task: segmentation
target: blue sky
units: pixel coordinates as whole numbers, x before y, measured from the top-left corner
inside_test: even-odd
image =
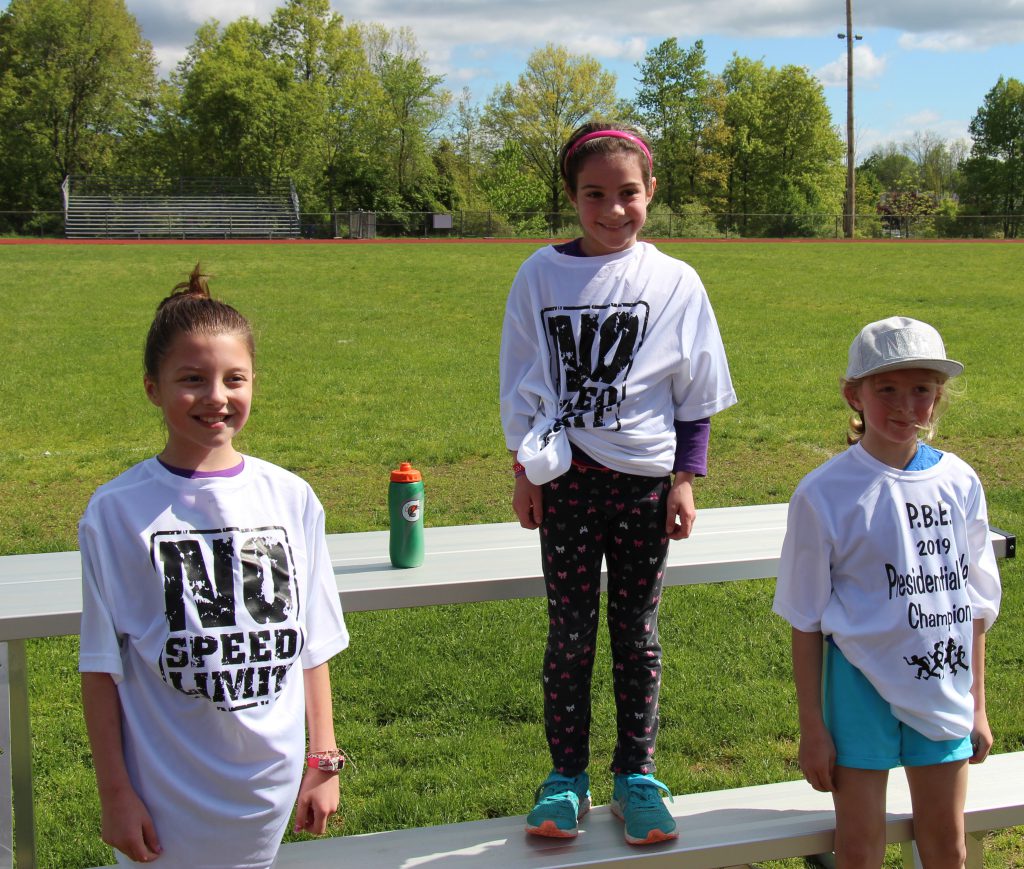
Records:
[[[845,30],[845,0],[682,0],[633,4],[616,0],[331,0],[332,7],[349,22],[377,22],[390,28],[409,27],[433,72],[445,76],[445,85],[457,94],[467,87],[476,101],[484,101],[500,83],[516,80],[530,52],[550,42],[563,45],[575,54],[590,54],[617,76],[621,96],[632,97],[639,60],[662,40],[672,35],[685,47],[702,38],[711,71],[720,73],[734,52],[776,66],[794,64],[806,67],[822,80],[835,123],[845,131],[846,97],[845,43],[836,36]],[[1000,75],[1024,80],[1024,0],[854,0],[854,31],[863,36],[855,51],[855,140],[860,161],[878,144],[904,141],[916,133],[932,133],[948,140],[968,138],[967,125]],[[166,72],[183,54],[198,24],[212,17],[224,23],[245,14],[265,21],[283,0],[126,0]]]

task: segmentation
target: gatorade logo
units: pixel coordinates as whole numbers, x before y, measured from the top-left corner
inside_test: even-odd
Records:
[[[418,521],[422,514],[422,503],[420,499],[412,499],[403,503],[401,510],[403,518],[410,523]]]

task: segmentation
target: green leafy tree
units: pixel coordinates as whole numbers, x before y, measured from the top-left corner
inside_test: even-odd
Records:
[[[869,209],[880,217],[880,225],[887,228],[905,230],[912,225],[920,236],[926,226],[948,230],[956,227],[955,219],[959,209],[957,192],[961,184],[961,167],[967,147],[962,141],[948,142],[933,132],[917,132],[901,145],[894,142],[875,147],[858,168],[858,211],[863,213]],[[937,215],[941,216],[941,227],[936,220],[922,220]]]
[[[841,159],[844,148],[831,119],[821,85],[805,68],[793,66],[778,69],[734,55],[723,75],[727,93],[725,120],[730,129],[727,151],[729,158],[728,189],[729,211],[743,215],[765,214],[759,233],[809,233],[818,231],[814,223],[823,215],[840,214],[844,183]]]
[[[488,169],[489,157],[481,120],[482,110],[473,101],[469,90],[464,88],[447,117],[443,135],[438,147],[448,149],[446,164],[454,191],[453,207],[478,211],[489,211],[492,207],[484,190],[484,174]]]
[[[481,178],[480,185],[491,207],[505,214],[544,211],[548,194],[546,185],[530,172],[525,155],[517,142],[509,142],[493,155],[491,165]]]
[[[916,189],[920,186],[920,167],[895,141],[875,147],[869,155],[858,167],[858,175],[863,173],[874,177],[883,191],[890,191]]]
[[[725,120],[730,132],[726,153],[728,160],[727,189],[727,211],[733,214],[748,215],[762,209],[767,181],[766,174],[769,152],[769,147],[762,133],[763,120],[767,110],[769,73],[765,63],[734,55],[723,74],[727,95]]]
[[[156,90],[155,62],[150,44],[142,38],[139,25],[121,0],[13,0],[0,15],[0,208],[56,208],[61,203],[60,184],[66,175],[116,171],[147,128]]]
[[[931,221],[923,221],[939,211],[939,201],[935,194],[909,189],[887,192],[883,194],[877,206],[877,213],[881,216],[882,224],[891,230],[899,229],[903,231],[904,235],[908,235],[915,224],[917,225],[917,234],[931,233]]]
[[[270,35],[267,28],[256,20],[243,17],[220,29],[215,21],[200,26],[184,61],[180,64],[173,77],[180,89],[180,118],[186,130],[180,174],[221,175],[235,177],[282,178],[289,175],[294,129],[290,123],[290,90],[293,79],[290,65],[270,51]]]
[[[429,74],[410,30],[390,31],[378,26],[347,25],[326,0],[286,0],[265,24],[243,17],[222,28],[214,21],[200,27],[185,59],[178,65],[154,115],[158,131],[148,151],[175,175],[209,174],[294,180],[304,210],[347,208],[429,209],[452,198],[452,179],[444,176],[450,161],[436,158],[433,131],[444,115],[449,99],[438,77]]]
[[[559,150],[575,128],[588,118],[617,118],[622,110],[615,97],[616,78],[591,57],[571,55],[564,47],[549,44],[529,55],[525,70],[514,83],[498,87],[485,105],[483,123],[498,150],[511,142],[518,147],[530,172],[546,187],[548,210],[554,215],[561,210],[563,195],[558,162]]]
[[[922,189],[935,195],[937,200],[945,199],[955,193],[959,186],[961,175],[961,166],[967,154],[967,146],[964,140],[949,142],[937,133],[927,131],[914,133],[906,142],[903,150],[917,165],[920,175]]]
[[[290,0],[271,16],[269,50],[291,70],[291,83],[287,91],[287,112],[291,134],[290,172],[306,210],[325,208],[331,212],[342,203],[364,207],[371,202],[360,180],[372,173],[372,164],[377,160],[375,123],[384,93],[370,68],[358,26],[346,26],[341,16],[331,12],[329,0]]]
[[[969,126],[972,142],[971,155],[965,164],[965,196],[976,211],[984,213],[1003,215],[1002,230],[1006,238],[1017,238],[1020,229],[1022,205],[1024,207],[1024,84],[1016,78],[1001,78],[990,91]]]
[[[383,98],[377,120],[379,125],[376,151],[379,160],[385,161],[396,195],[395,206],[431,211],[435,206],[436,165],[432,159],[433,135],[444,118],[451,101],[451,94],[442,87],[443,77],[428,73],[425,59],[410,29],[389,30],[379,25],[369,25],[362,28],[362,37],[371,70],[378,81]]]
[[[190,137],[188,129],[180,115],[181,91],[172,81],[165,79],[157,82],[156,94],[148,123],[134,142],[129,157],[120,161],[115,173],[125,177],[149,177],[158,182],[179,176],[190,155],[197,147]]]
[[[773,74],[769,94],[766,133],[772,148],[775,171],[785,187],[794,191],[802,211],[832,211],[839,208],[843,183],[840,159],[844,147],[834,127],[821,84],[803,67],[787,65]]]
[[[548,220],[545,215],[548,193],[546,185],[532,172],[518,143],[509,142],[491,156],[488,167],[480,174],[479,187],[486,200],[488,213],[497,212],[501,231],[519,235],[544,236],[549,230]],[[493,227],[488,234],[493,234]]]
[[[450,130],[450,139],[453,144],[456,170],[459,178],[459,186],[462,201],[471,208],[476,204],[479,175],[486,162],[486,150],[481,122],[481,109],[473,102],[472,95],[468,88],[464,88],[459,98],[456,102]]]
[[[341,16],[331,12],[329,0],[288,0],[284,5],[275,10],[272,16],[269,29],[271,51],[289,64],[296,79],[305,82],[328,78],[331,74],[331,44],[336,38],[337,28],[342,22]]]
[[[726,145],[729,133],[724,121],[725,89],[721,79],[707,71],[703,42],[699,40],[687,51],[673,37],[665,40],[649,52],[638,66],[640,77],[635,102],[637,116],[641,125],[650,136],[656,153],[659,199],[677,210],[687,203],[700,202],[709,207],[722,207],[727,173]]]

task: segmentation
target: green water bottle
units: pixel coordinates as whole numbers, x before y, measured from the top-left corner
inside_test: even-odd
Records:
[[[420,566],[424,558],[424,526],[423,522],[424,490],[421,474],[408,462],[401,462],[399,468],[391,472],[388,496],[390,519],[390,559],[395,568],[410,568]]]

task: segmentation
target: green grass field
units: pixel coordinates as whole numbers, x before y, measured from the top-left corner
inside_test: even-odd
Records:
[[[305,476],[325,503],[329,533],[386,528],[387,470],[409,458],[425,473],[428,525],[511,521],[511,477],[497,416],[497,352],[505,294],[518,265],[536,246],[528,244],[0,246],[0,554],[74,549],[78,519],[94,487],[163,447],[161,420],[141,391],[142,343],[157,302],[200,260],[213,275],[212,290],[251,317],[257,332],[257,387],[252,418],[238,446]],[[837,386],[851,338],[864,323],[897,313],[929,320],[968,369],[935,443],[974,464],[986,485],[992,524],[1024,532],[1018,333],[1023,313],[1019,246],[952,244],[665,244],[662,249],[695,265],[708,287],[724,337],[740,402],[713,422],[710,475],[697,486],[698,508],[786,500],[800,477],[843,447],[846,415]],[[341,813],[330,829],[334,835],[524,813],[549,765],[543,738],[538,678],[545,627],[543,600],[349,615],[352,647],[332,662],[337,732],[357,767],[343,773]],[[796,778],[797,726],[788,655],[788,627],[771,613],[772,581],[667,589],[661,614],[665,664],[658,775],[679,793]],[[29,643],[39,864],[50,869],[110,863],[111,853],[98,839],[98,806],[78,697],[75,637]],[[988,698],[997,752],[1024,749],[1024,578],[1017,562],[1003,562],[1004,609],[989,638]],[[604,773],[615,734],[606,647],[594,672],[594,802],[610,799],[610,776]],[[992,836],[987,866],[1024,867],[1020,829]]]

